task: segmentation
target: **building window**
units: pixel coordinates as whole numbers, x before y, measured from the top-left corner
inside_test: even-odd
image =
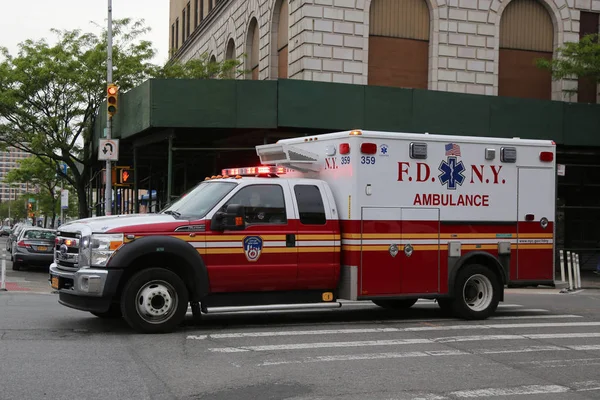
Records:
[[[428,89],[429,60],[430,20],[429,8],[425,0],[373,0],[369,10],[368,79],[369,85]]]
[[[187,8],[187,12],[186,31],[186,40],[190,35],[190,29],[191,15],[190,4],[188,1]]]
[[[578,78],[578,102],[583,103],[597,103],[598,95],[598,84],[592,78]],[[600,14],[598,13],[580,11],[580,39],[589,34],[598,34],[600,31]]]
[[[182,12],[182,30],[181,28],[182,34],[182,46],[186,39],[186,13],[185,8]]]
[[[540,58],[553,59],[554,28],[550,15],[544,6],[537,0],[513,0],[506,7],[501,16],[500,27],[498,78],[498,95],[505,96],[550,100],[552,96],[552,81],[550,72],[539,68],[535,64],[535,60]]]
[[[194,28],[195,30],[198,25],[198,20],[199,4],[199,0],[194,0]]]
[[[250,78],[254,80],[258,80],[259,70],[259,29],[258,24],[256,18],[252,18],[250,23],[246,40],[246,52],[249,56],[247,59],[247,69],[251,71],[246,78]]]
[[[179,42],[178,44],[179,36],[179,20],[177,17],[175,25],[175,49],[178,49],[179,47]]]
[[[175,48],[175,38],[176,34],[175,33],[175,24],[172,24],[171,35],[171,49],[174,50]]]

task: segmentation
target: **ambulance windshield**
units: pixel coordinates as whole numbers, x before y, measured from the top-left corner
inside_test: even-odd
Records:
[[[179,199],[165,209],[160,212],[164,214],[171,214],[178,218],[189,218],[198,219],[202,218],[236,186],[237,183],[212,181],[213,182],[203,182],[184,195]]]

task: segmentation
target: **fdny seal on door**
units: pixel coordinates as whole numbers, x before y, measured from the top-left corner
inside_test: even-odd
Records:
[[[263,245],[263,241],[261,237],[257,236],[248,236],[244,238],[243,243],[244,252],[248,261],[250,262],[254,262],[258,260],[261,254]]]

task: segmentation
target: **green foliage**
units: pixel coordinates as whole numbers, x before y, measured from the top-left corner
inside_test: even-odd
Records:
[[[168,63],[156,73],[155,78],[166,78],[170,79],[174,78],[195,79],[229,79],[233,77],[235,73],[243,73],[244,71],[240,69],[243,63],[235,59],[229,60],[225,60],[221,62],[211,61],[208,54],[204,53],[197,58],[191,59],[185,62],[178,60],[174,60]]]
[[[567,42],[562,46],[557,49],[558,58],[552,60],[540,59],[536,60],[536,65],[540,68],[550,71],[554,80],[559,80],[567,78],[573,79],[582,78],[586,78],[596,83],[600,83],[600,42],[598,34],[591,34],[583,37],[577,42]]]
[[[105,98],[107,74],[107,31],[104,27],[101,34],[83,33],[79,30],[65,31],[53,29],[57,42],[51,45],[45,40],[34,41],[28,40],[20,44],[17,55],[11,55],[6,48],[0,48],[0,146],[12,146],[37,156],[47,164],[65,162],[72,173],[64,177],[76,192],[80,217],[86,217],[88,212],[86,186],[94,160],[91,153],[90,141],[98,111]],[[128,18],[113,21],[112,53],[113,71],[112,82],[118,85],[121,92],[126,92],[149,78],[182,78],[203,79],[232,77],[234,71],[242,64],[234,59],[218,63],[208,60],[206,55],[183,63],[176,60],[164,66],[157,66],[150,62],[155,55],[151,42],[141,39],[150,29],[144,26],[143,20],[135,21]]]
[[[37,185],[41,190],[40,194],[34,196],[38,202],[36,215],[44,214],[50,217],[53,224],[56,214],[57,203],[60,204],[60,192],[56,190],[60,180],[57,176],[58,164],[53,160],[47,157],[40,157],[34,156],[18,161],[19,167],[9,171],[5,177],[4,181],[9,184],[13,183],[27,182],[32,185]]]
[[[87,210],[85,191],[86,178],[93,162],[88,146],[83,146],[89,142],[97,111],[105,96],[106,78],[106,32],[99,35],[78,31],[66,31],[52,30],[57,36],[56,44],[50,45],[44,40],[36,41],[28,40],[20,44],[18,54],[12,57],[6,49],[0,49],[3,59],[0,65],[0,141],[35,155],[58,162],[64,161],[73,173],[65,177],[78,191],[80,216],[86,216]],[[114,73],[113,80],[124,92],[157,73],[157,67],[149,62],[155,54],[150,42],[137,39],[149,30],[140,22],[133,23],[128,19],[114,21],[113,52]]]

